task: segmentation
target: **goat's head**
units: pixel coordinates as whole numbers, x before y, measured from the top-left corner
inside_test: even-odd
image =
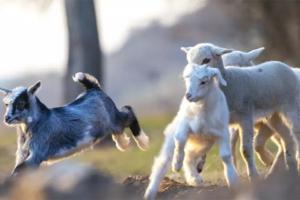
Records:
[[[197,102],[202,101],[206,97],[209,90],[210,85],[212,81],[213,77],[217,77],[218,81],[223,85],[226,86],[227,84],[225,80],[223,78],[219,70],[215,68],[211,68],[206,65],[201,65],[201,66],[191,63],[190,63],[186,65],[186,66],[183,73],[183,77],[185,81],[186,85],[186,97],[188,101],[193,102]]]
[[[266,48],[262,47],[257,49],[256,49],[249,52],[236,51],[230,52],[232,53],[224,54],[222,57],[224,66],[231,66],[246,67],[253,66],[253,65],[252,61],[258,56],[259,56],[261,52]]]
[[[38,90],[41,86],[41,82],[39,81],[33,85],[27,89],[27,88],[22,87],[18,87],[11,90],[10,89],[0,88],[0,92],[1,90],[5,95],[3,99],[4,103],[6,106],[6,112],[4,118],[4,122],[8,125],[14,125],[24,123],[31,122],[32,118],[30,116],[30,112],[31,100],[32,102],[34,96]]]
[[[200,65],[206,64],[207,65],[210,67],[212,67],[216,66],[216,61],[217,63],[219,58],[220,59],[223,54],[229,53],[233,51],[232,49],[227,49],[215,46],[215,45],[208,43],[201,43],[199,44],[198,44],[193,47],[181,47],[181,51],[182,50],[187,53],[187,56],[186,57],[188,62],[190,63],[194,63]]]

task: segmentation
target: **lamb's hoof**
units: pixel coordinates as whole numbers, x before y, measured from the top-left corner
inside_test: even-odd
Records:
[[[176,173],[180,172],[180,171],[182,167],[182,163],[176,162],[177,163],[173,163],[172,166],[172,171]]]
[[[191,186],[196,186],[194,187],[201,186],[203,183],[203,181],[201,177],[200,176],[198,177],[193,177],[186,179],[187,184]]]
[[[154,200],[156,195],[156,193],[150,190],[149,192],[148,188],[145,193],[144,198],[146,200]]]
[[[143,130],[141,130],[139,135],[136,138],[135,136],[135,141],[136,141],[140,149],[144,151],[148,149],[149,143],[149,139],[147,135],[145,134]]]

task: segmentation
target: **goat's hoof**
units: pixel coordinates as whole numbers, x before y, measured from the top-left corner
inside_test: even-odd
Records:
[[[174,163],[173,163],[172,167],[172,171],[176,173],[180,172],[181,168],[182,168],[182,164],[178,162]]]
[[[149,140],[148,136],[144,133],[145,132],[141,130],[140,134],[136,137],[134,138],[136,141],[140,149],[144,151],[148,149],[149,144]]]
[[[186,181],[188,185],[197,187],[198,186],[202,185],[203,183],[203,181],[201,177],[200,176],[198,177],[192,177],[187,179]]]
[[[116,145],[119,150],[124,152],[127,148],[130,142],[130,138],[128,137],[127,136],[124,132],[123,134],[116,135],[112,135],[113,140],[116,142]]]

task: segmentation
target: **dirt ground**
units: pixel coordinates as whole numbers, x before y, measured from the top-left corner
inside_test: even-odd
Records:
[[[227,188],[223,180],[220,180],[220,184],[206,184],[203,186],[199,187],[195,187],[189,186],[183,182],[179,182],[171,179],[167,177],[165,177],[161,183],[157,197],[157,199],[181,199],[185,197],[186,195],[190,193],[199,194],[202,192],[211,192],[217,189],[217,188],[221,189],[222,188]],[[132,188],[135,192],[137,195],[142,196],[144,193],[149,183],[149,176],[147,175],[138,175],[136,176],[131,176],[126,178],[122,185],[126,188]]]
[[[12,199],[33,200],[56,200],[58,199],[87,200],[102,199],[100,200],[128,199],[133,200],[142,199],[144,193],[149,183],[148,175],[143,175],[129,176],[121,183],[116,183],[113,178],[95,169],[75,163],[64,163],[51,167],[42,169],[24,174],[10,184],[0,183],[0,200]],[[224,179],[220,179],[214,183],[206,182],[203,186],[197,187],[192,187],[187,185],[183,182],[179,182],[165,177],[161,184],[157,198],[160,200],[167,199],[186,200],[190,199],[233,200],[292,200],[300,199],[300,182],[298,177],[290,175],[286,173],[279,173],[267,180],[254,181],[251,185],[245,176],[240,176],[240,184],[236,187],[229,190]]]
[[[178,182],[166,177],[164,179],[161,183],[157,199],[161,200],[166,199],[176,199],[180,200],[195,199],[208,199],[212,200],[219,199],[253,200],[255,199],[260,200],[293,200],[300,199],[300,182],[298,177],[296,178],[286,173],[281,173],[266,180],[257,181],[252,184],[250,184],[246,176],[239,176],[240,184],[236,188],[232,189],[228,188],[224,179],[219,179],[217,184],[206,183],[202,186],[198,187],[187,186],[184,182]],[[124,187],[133,189],[137,195],[142,196],[149,183],[148,176],[144,175],[137,175],[139,176],[129,177],[123,182]]]

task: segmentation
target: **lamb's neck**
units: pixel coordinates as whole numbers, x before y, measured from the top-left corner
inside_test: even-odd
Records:
[[[226,71],[226,70],[224,66],[223,61],[221,57],[222,56],[218,56],[218,58],[216,58],[214,63],[214,67],[219,69],[223,78],[226,80],[226,74],[227,76]]]

